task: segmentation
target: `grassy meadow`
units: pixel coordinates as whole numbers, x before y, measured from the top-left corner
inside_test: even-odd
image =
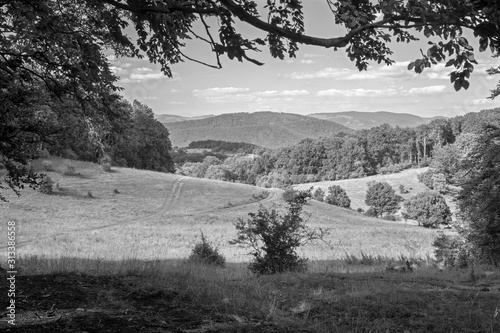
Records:
[[[0,203],[0,220],[16,220],[19,303],[18,315],[20,323],[12,332],[82,331],[115,332],[127,327],[130,332],[441,332],[498,332],[500,328],[500,271],[487,267],[475,267],[474,271],[454,269],[439,270],[430,264],[433,253],[431,244],[437,232],[402,222],[393,222],[366,217],[354,211],[311,200],[305,207],[311,227],[329,228],[331,232],[325,243],[310,244],[299,251],[310,260],[308,272],[279,274],[272,276],[254,276],[246,269],[250,258],[246,251],[227,243],[237,235],[232,223],[263,206],[283,205],[282,190],[269,189],[266,198],[259,197],[264,189],[245,185],[123,168],[114,168],[107,174],[96,164],[50,157],[54,170],[47,172],[56,184],[52,196],[26,188],[20,197],[9,195],[9,203]],[[228,260],[225,268],[204,266],[185,261],[194,245],[200,240],[201,231]],[[386,272],[389,262],[399,263],[406,258],[418,259],[419,267],[412,273]],[[5,255],[6,225],[3,221],[0,232],[1,255]],[[74,167],[75,175],[63,174],[67,164]],[[34,163],[35,170],[43,170],[42,160]],[[7,326],[0,319],[0,331]]]
[[[400,195],[406,200],[418,193],[428,190],[426,186],[418,181],[418,175],[426,171],[429,168],[419,168],[417,169],[410,169],[404,170],[398,173],[383,175],[378,175],[361,178],[350,179],[334,181],[326,181],[303,184],[295,185],[294,188],[301,190],[309,189],[311,186],[315,188],[321,188],[327,195],[329,186],[337,185],[343,188],[351,200],[351,208],[355,210],[361,208],[366,211],[368,207],[365,203],[365,198],[368,187],[367,185],[370,181],[385,182],[392,186],[396,193]],[[402,185],[410,192],[402,195],[399,191],[399,186]]]
[[[264,189],[246,185],[124,168],[113,168],[111,172],[104,172],[98,164],[52,158],[53,171],[45,172],[55,181],[54,194],[48,195],[29,189],[23,190],[21,197],[9,196],[10,203],[1,203],[1,220],[15,220],[18,231],[18,254],[22,256],[35,255],[53,258],[64,256],[83,258],[161,260],[187,258],[194,244],[199,241],[201,232],[224,254],[230,263],[248,262],[249,257],[246,250],[227,244],[237,235],[233,224],[239,218],[246,218],[249,212],[256,212],[260,206],[284,205],[279,189],[268,189],[269,194],[264,200],[256,198]],[[368,256],[398,259],[402,257],[411,257],[425,259],[433,255],[432,244],[436,231],[398,222],[392,222],[363,216],[354,211],[311,200],[304,209],[309,215],[310,227],[330,228],[331,232],[325,243],[313,243],[301,249],[302,254],[313,261],[324,262],[335,259]],[[76,169],[73,175],[64,174],[67,164]],[[43,171],[42,161],[35,161],[34,166],[37,171]],[[0,234],[5,238],[6,233],[3,229]]]

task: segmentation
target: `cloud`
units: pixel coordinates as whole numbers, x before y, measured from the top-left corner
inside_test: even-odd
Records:
[[[304,64],[314,64],[315,62],[315,61],[308,59],[306,60],[301,60],[301,63]]]
[[[127,76],[122,74],[119,83],[130,84],[143,82],[151,80],[163,80],[176,81],[181,80],[180,74],[176,72],[172,72],[172,76],[171,78],[167,76],[162,72],[160,70],[156,71],[152,69],[144,67],[139,67],[141,68],[132,69],[130,75]],[[130,72],[129,71],[125,71],[125,74]]]
[[[316,96],[333,96],[356,97],[376,97],[381,96],[383,97],[396,95],[401,94],[401,90],[399,90],[392,88],[385,89],[381,90],[359,88],[357,89],[340,90],[336,89],[322,90],[317,92]]]
[[[349,80],[385,79],[412,78],[416,76],[416,74],[410,71],[408,71],[407,66],[409,62],[397,62],[391,66],[383,66],[372,68],[370,68],[366,71],[361,72],[356,69],[338,68],[327,67],[317,71],[309,72],[294,72],[287,76],[292,79],[326,79]]]
[[[168,102],[168,104],[177,105],[183,105],[187,104],[187,102],[175,101],[172,101]]]
[[[257,91],[252,91],[248,88],[226,87],[217,87],[200,90],[198,89],[193,90],[193,95],[199,98],[203,98],[210,103],[224,103],[247,102],[253,102],[267,100],[274,98],[278,100],[283,100],[287,98],[292,98],[298,96],[302,96],[310,94],[310,92],[306,90],[287,90],[279,91],[275,90]]]
[[[153,79],[160,79],[164,77],[167,77],[162,73],[150,73],[146,74],[132,73],[129,77],[129,79],[139,81],[141,81]]]
[[[427,95],[434,94],[442,92],[446,89],[446,85],[436,85],[432,86],[422,87],[416,88],[412,88],[407,91],[411,95]]]
[[[305,58],[320,58],[326,56],[323,54],[317,54],[307,53],[302,56]]]

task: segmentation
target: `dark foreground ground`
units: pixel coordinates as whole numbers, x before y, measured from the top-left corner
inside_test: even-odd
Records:
[[[273,315],[261,316],[251,312],[244,314],[241,309],[230,309],[193,301],[186,292],[142,287],[145,277],[131,276],[92,276],[71,274],[18,276],[16,283],[16,326],[6,324],[7,289],[4,283],[1,288],[0,332],[174,332],[193,333],[218,332],[443,332],[500,332],[500,286],[497,282],[488,284],[472,281],[451,285],[439,281],[429,282],[406,276],[361,276],[321,275],[274,278],[265,283],[266,290],[273,290],[273,296],[262,294],[274,302],[272,306]]]

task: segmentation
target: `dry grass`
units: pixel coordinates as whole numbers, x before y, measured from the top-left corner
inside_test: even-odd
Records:
[[[365,198],[368,187],[367,183],[371,181],[386,182],[400,195],[406,200],[418,193],[428,190],[426,186],[418,181],[418,175],[426,171],[429,168],[421,168],[417,169],[412,169],[404,170],[398,173],[385,175],[378,175],[361,178],[333,181],[327,181],[303,184],[295,185],[294,188],[301,190],[305,190],[313,186],[315,190],[319,186],[327,195],[329,186],[338,185],[344,189],[351,200],[351,208],[355,209],[360,208],[365,210],[369,207],[365,203]],[[399,185],[403,185],[410,192],[406,194],[399,194]]]
[[[123,168],[113,168],[113,172],[106,173],[96,164],[82,162],[51,159],[55,171],[48,173],[58,186],[53,195],[45,195],[37,191],[24,190],[21,197],[10,196],[10,203],[2,203],[1,220],[15,220],[17,224],[18,255],[36,255],[54,258],[62,255],[81,258],[101,258],[113,260],[132,258],[141,260],[186,258],[197,241],[201,230],[226,258],[228,262],[248,262],[250,258],[245,250],[227,244],[237,235],[233,223],[239,218],[246,218],[249,212],[255,212],[261,204],[267,206],[284,204],[280,190],[272,189],[269,196],[259,202],[253,197],[261,192],[260,188],[238,184]],[[331,228],[331,234],[326,240],[329,244],[317,243],[301,248],[303,256],[314,260],[323,261],[363,255],[393,259],[412,257],[424,259],[432,256],[433,250],[431,246],[436,231],[405,224],[366,217],[353,211],[336,207],[312,200],[304,209],[311,214],[309,224],[313,227]],[[64,175],[59,171],[68,163],[75,167],[77,175]],[[3,224],[0,237],[6,237]],[[94,198],[87,198],[88,191],[92,192]],[[40,160],[34,166],[42,169]]]
[[[266,332],[485,332],[497,332],[500,328],[500,293],[500,274],[498,270],[489,275],[480,274],[471,282],[470,271],[452,270],[440,271],[429,266],[412,273],[360,273],[342,274],[330,272],[324,273],[291,273],[257,277],[252,275],[241,265],[233,264],[224,269],[208,266],[193,265],[185,261],[151,261],[131,260],[121,261],[78,259],[74,258],[47,259],[27,257],[20,262],[27,267],[24,275],[55,273],[62,276],[68,272],[79,272],[91,275],[103,275],[110,274],[117,276],[128,289],[127,293],[134,295],[156,295],[160,292],[178,294],[176,304],[183,301],[182,308],[196,305],[196,311],[207,319],[195,332],[247,332],[260,331],[263,326],[270,328]],[[115,299],[117,309],[125,306]],[[172,307],[164,299],[163,307]],[[157,300],[152,299],[150,305]]]

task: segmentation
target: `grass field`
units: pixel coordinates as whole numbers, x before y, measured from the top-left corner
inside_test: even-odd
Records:
[[[202,232],[232,262],[248,262],[247,250],[227,244],[237,235],[233,224],[239,218],[246,218],[249,212],[255,212],[261,204],[267,206],[284,204],[279,189],[270,189],[268,198],[258,201],[255,197],[264,189],[246,185],[123,168],[115,168],[109,173],[103,172],[97,164],[57,159],[52,159],[54,171],[47,173],[56,184],[54,194],[48,195],[28,189],[23,191],[21,197],[9,196],[9,203],[2,203],[2,220],[15,220],[18,228],[18,255],[33,255],[56,257],[63,255],[82,258],[120,259],[124,258],[149,259],[177,259],[187,257]],[[433,255],[431,244],[437,232],[411,225],[366,217],[353,211],[310,200],[304,210],[310,214],[309,226],[331,229],[331,235],[327,238],[328,244],[320,243],[311,244],[300,250],[306,258],[322,261],[362,255],[397,259],[401,257],[427,258]],[[76,175],[64,175],[62,171],[66,164],[71,164],[76,170]],[[42,168],[41,161],[36,161],[35,168]],[[3,229],[0,234],[5,238],[6,233]],[[92,197],[87,197],[90,190]]]
[[[295,185],[294,188],[301,190],[309,189],[311,186],[315,188],[321,188],[327,195],[329,186],[338,185],[344,189],[351,200],[351,208],[355,209],[360,208],[367,210],[368,207],[365,203],[365,198],[368,188],[367,184],[371,181],[386,182],[394,189],[396,193],[400,195],[406,200],[420,192],[428,190],[426,186],[418,181],[418,175],[426,171],[428,168],[420,168],[418,169],[410,169],[404,170],[398,173],[385,175],[378,175],[361,178],[332,181],[327,181]],[[403,185],[410,192],[406,194],[399,194],[399,185]]]
[[[477,267],[473,270],[440,270],[428,264],[433,251],[431,244],[436,231],[404,223],[370,218],[352,211],[312,200],[305,206],[311,227],[330,228],[331,234],[327,239],[328,245],[320,243],[304,247],[300,252],[310,259],[308,273],[290,273],[259,277],[250,274],[246,266],[250,259],[245,250],[227,244],[237,235],[233,223],[261,206],[283,205],[282,190],[270,189],[264,199],[258,197],[264,189],[244,185],[115,167],[107,174],[97,164],[51,158],[55,170],[48,173],[58,185],[52,195],[24,189],[20,198],[9,194],[9,203],[0,203],[1,232],[0,237],[1,256],[6,256],[6,221],[16,221],[17,241],[18,326],[7,327],[0,315],[0,330],[7,328],[12,332],[118,332],[126,328],[131,332],[337,332],[498,332],[500,328],[500,271],[487,267]],[[221,250],[228,262],[225,268],[210,267],[189,263],[184,260],[199,239],[200,231]],[[392,273],[384,271],[389,261],[401,261],[403,257],[421,259],[419,268],[411,273]],[[70,164],[77,170],[75,175],[64,175],[65,164]],[[0,284],[0,294],[7,294],[6,284]],[[36,161],[33,167],[42,169],[42,161]],[[0,307],[8,300],[1,298]]]

